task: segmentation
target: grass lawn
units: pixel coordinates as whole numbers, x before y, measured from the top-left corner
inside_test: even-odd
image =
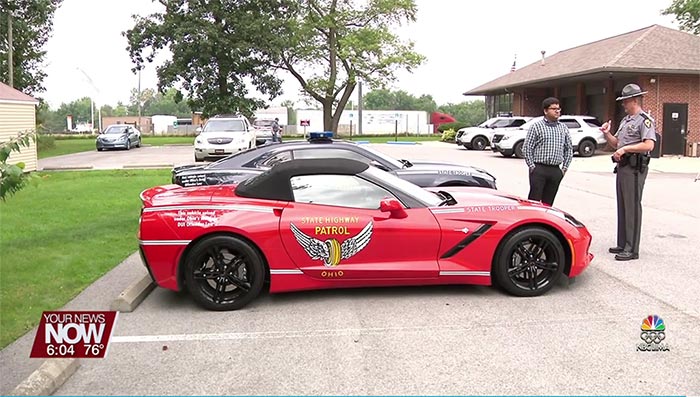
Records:
[[[144,145],[158,146],[174,144],[184,144],[193,145],[194,143],[195,137],[193,136],[177,137],[179,136],[145,136],[141,139]]]
[[[38,154],[39,159],[50,157],[87,151],[95,151],[95,137],[87,137],[83,138],[55,139],[55,147],[46,149],[39,149]],[[178,137],[176,136],[143,136],[142,141],[143,145],[160,146],[170,144],[193,144],[194,140],[193,136]]]
[[[55,146],[47,149],[42,148],[38,149],[38,158],[40,159],[48,157],[51,157],[80,152],[96,150],[95,145],[95,139],[66,139],[64,140],[55,140]]]
[[[37,187],[29,185],[5,202],[0,202],[0,350],[38,324],[42,311],[58,309],[80,293],[85,288],[138,249],[136,236],[141,204],[138,194],[144,189],[169,182],[169,170],[117,170],[113,171],[82,171],[38,173],[42,177]]]

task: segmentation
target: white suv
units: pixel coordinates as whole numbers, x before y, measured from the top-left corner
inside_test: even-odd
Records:
[[[503,133],[518,128],[527,122],[532,117],[517,117],[498,117],[489,119],[483,123],[476,127],[470,127],[459,129],[455,139],[457,144],[463,146],[468,149],[482,150],[491,145],[491,140],[494,134],[499,133]]]
[[[600,149],[604,148],[607,142],[603,134],[599,129],[602,124],[594,116],[578,116],[564,115],[559,118],[559,121],[565,124],[570,131],[573,149],[574,153],[578,153],[582,157],[590,157],[595,153],[596,149]],[[492,150],[496,152],[500,152],[504,157],[510,157],[514,154],[519,158],[523,158],[523,146],[525,138],[530,127],[533,123],[541,119],[541,117],[537,117],[532,119],[519,128],[504,134],[495,134],[492,139],[493,143]]]
[[[198,129],[199,135],[195,138],[194,149],[194,156],[196,162],[225,157],[234,153],[256,147],[256,138],[255,133],[251,131],[250,123],[246,117],[239,115],[233,116],[216,116],[208,120],[202,130]]]

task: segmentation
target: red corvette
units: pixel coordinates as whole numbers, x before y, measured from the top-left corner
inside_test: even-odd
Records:
[[[151,276],[159,286],[174,290],[187,290],[196,302],[210,310],[234,310],[245,306],[259,294],[267,281],[271,293],[316,289],[377,286],[456,284],[496,285],[515,296],[537,296],[550,290],[560,277],[577,277],[594,257],[588,252],[592,238],[585,226],[570,215],[559,210],[483,188],[463,187],[425,189],[358,161],[347,159],[305,159],[283,162],[264,173],[237,184],[185,188],[175,185],[155,187],[143,192],[139,234],[140,252]]]

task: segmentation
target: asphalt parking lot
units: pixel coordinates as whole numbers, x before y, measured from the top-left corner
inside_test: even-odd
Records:
[[[590,158],[577,158],[563,182],[554,205],[570,212],[586,224],[593,236],[594,263],[571,285],[560,285],[545,296],[529,299],[511,297],[489,287],[456,286],[338,290],[266,295],[237,312],[207,312],[194,305],[188,296],[156,288],[133,313],[120,313],[107,359],[82,361],[79,370],[54,394],[61,395],[108,394],[383,394],[700,394],[700,295],[698,289],[700,252],[697,201],[700,196],[700,181],[694,182],[700,159],[684,160],[691,168],[668,165],[673,159],[653,160],[645,190],[641,257],[638,261],[616,262],[606,249],[616,241],[615,187],[609,155],[603,154]],[[527,171],[522,159],[506,159],[489,151],[467,151],[452,145],[435,143],[419,145],[374,145],[378,149],[400,158],[442,160],[481,166],[497,177],[500,191],[527,196]],[[88,164],[99,168],[138,164],[132,156],[142,156],[156,166],[155,152],[164,156],[156,161],[170,164],[191,163],[191,147],[169,147],[63,156],[62,163]],[[120,292],[119,288],[145,272],[134,255],[70,303],[71,308],[100,309]],[[37,363],[27,361],[34,334],[30,333],[0,353],[3,376],[0,393],[8,393]],[[661,316],[666,324],[667,352],[636,352],[642,320],[651,313]]]

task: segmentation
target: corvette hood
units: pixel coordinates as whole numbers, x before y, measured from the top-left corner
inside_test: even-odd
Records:
[[[468,165],[461,165],[452,163],[431,161],[409,161],[412,163],[412,167],[405,168],[402,170],[417,171],[434,171],[438,170],[443,171],[463,171],[469,173],[481,173],[487,175],[495,180],[496,178],[485,170],[484,169]]]
[[[432,187],[426,189],[433,191],[445,191],[451,194],[457,202],[457,204],[446,208],[463,207],[488,206],[533,206],[545,208],[549,208],[542,204],[512,195],[501,193],[497,191],[484,189],[477,187]]]

